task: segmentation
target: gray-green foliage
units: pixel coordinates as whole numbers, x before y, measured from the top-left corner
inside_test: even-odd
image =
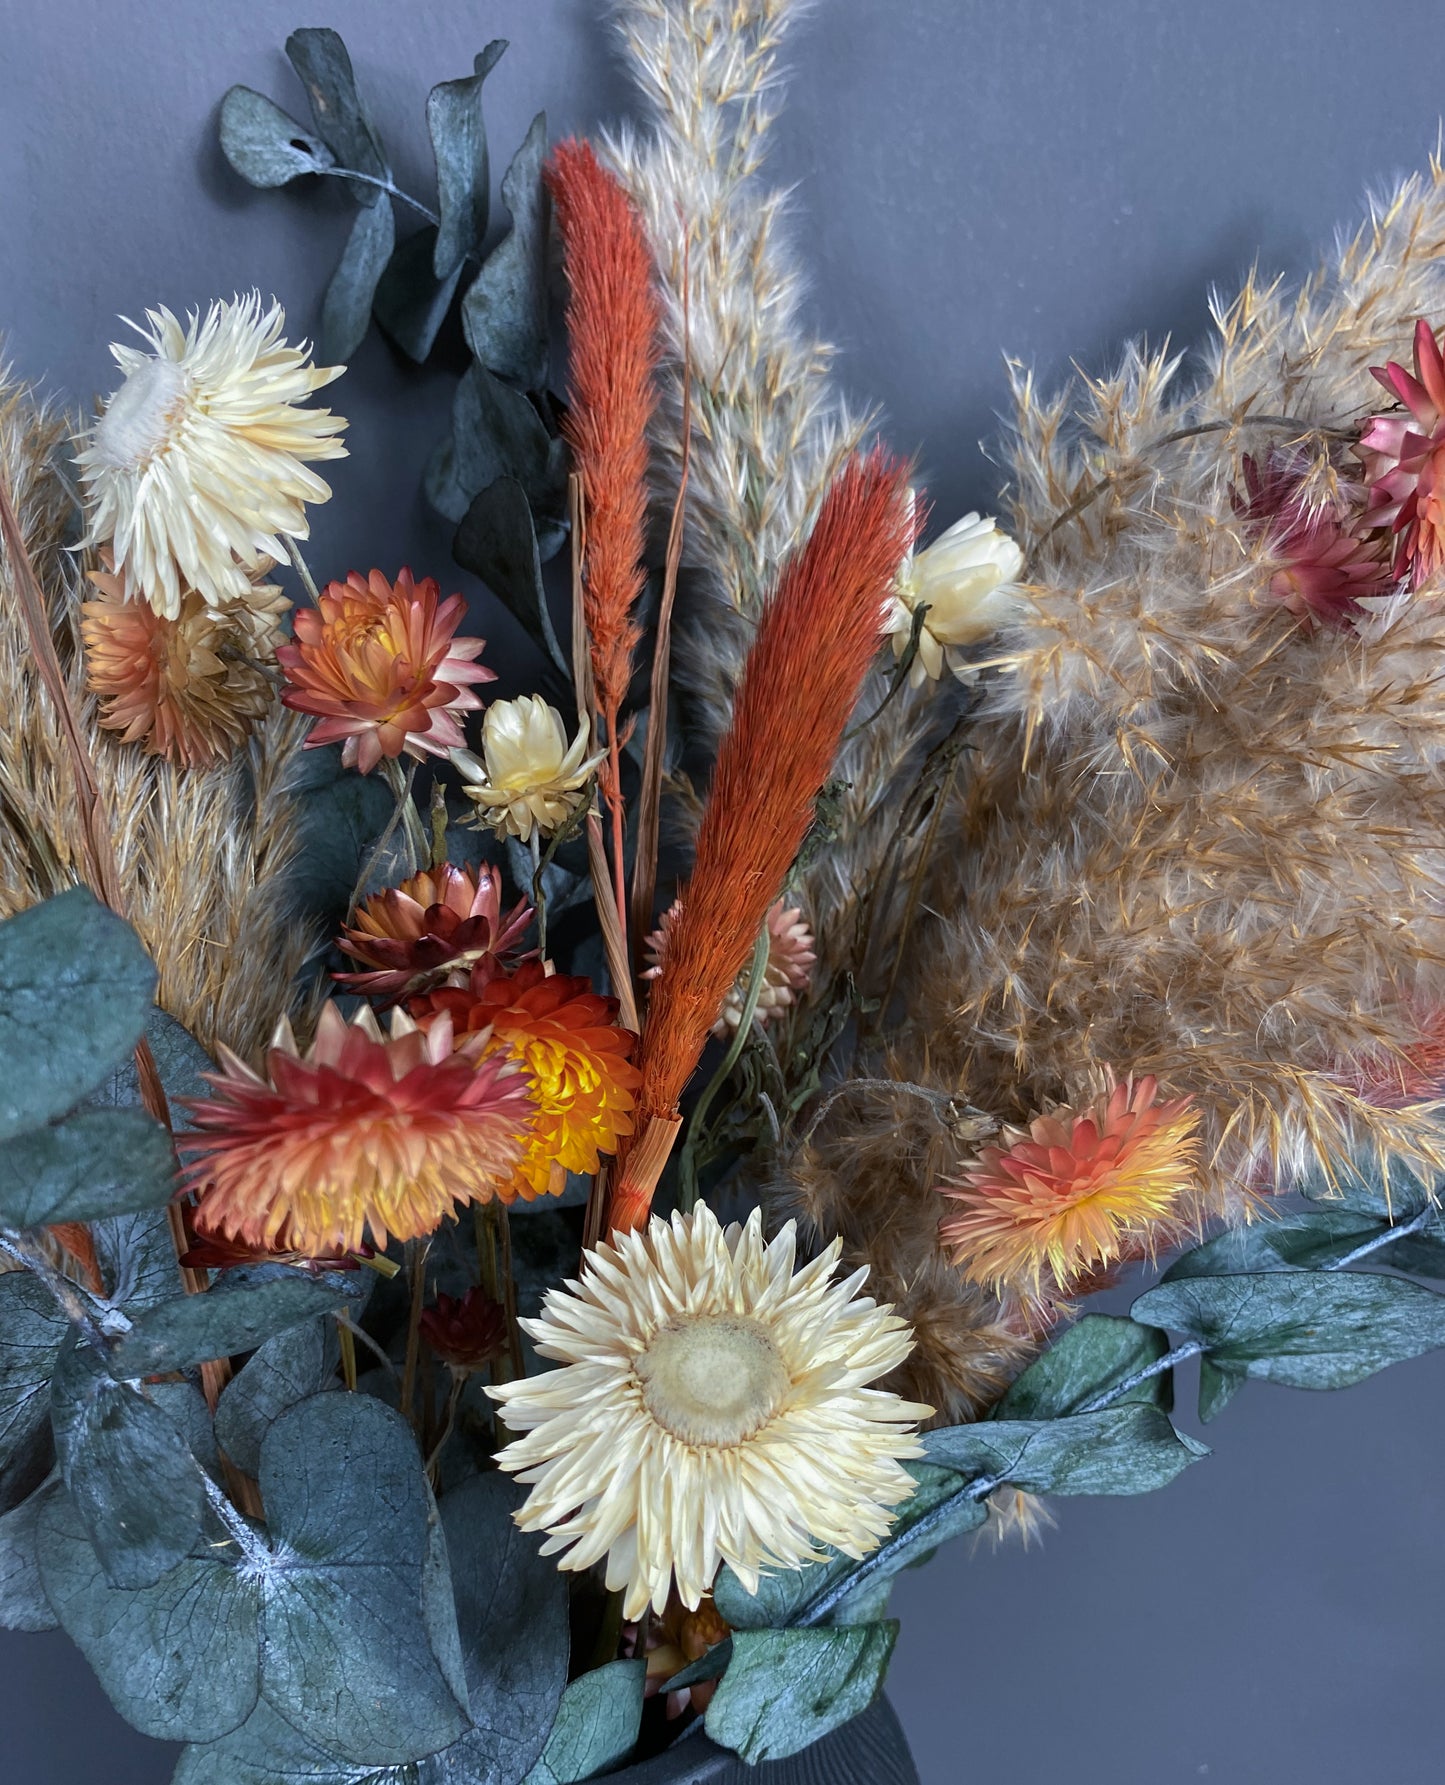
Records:
[[[539,1761],[526,1776],[525,1785],[574,1785],[611,1769],[630,1751],[637,1739],[642,1713],[645,1667],[641,1660],[620,1660],[580,1676],[569,1685],[561,1697],[554,1724]]]
[[[732,1660],[704,1716],[707,1732],[716,1742],[740,1754],[750,1764],[793,1755],[868,1708],[880,1689],[897,1635],[897,1623],[890,1621],[824,1629],[795,1628],[740,1631],[734,1635]]]

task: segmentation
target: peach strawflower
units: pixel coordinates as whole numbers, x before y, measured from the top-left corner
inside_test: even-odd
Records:
[[[444,1016],[461,1043],[476,1033],[489,1037],[483,1063],[500,1057],[515,1061],[529,1084],[538,1111],[527,1148],[502,1196],[505,1201],[561,1193],[567,1171],[590,1175],[598,1170],[601,1153],[615,1153],[618,1138],[631,1134],[638,1072],[631,1059],[637,1037],[617,1024],[618,1000],[593,992],[587,978],[548,973],[541,962],[531,960],[509,974],[488,975],[485,968],[475,969],[467,989],[443,988],[415,1001],[412,1008],[423,1023]]]
[[[466,609],[462,595],[442,599],[435,579],[416,581],[405,567],[392,585],[377,569],[365,578],[357,571],[321,591],[316,609],[299,609],[294,620],[294,641],[276,652],[289,686],[281,697],[288,707],[321,718],[307,739],[308,748],[341,741],[344,763],[366,774],[384,758],[442,756],[465,743],[457,715],[482,706],[471,685],[495,680],[495,673],[474,661],[484,648],[484,639],[454,636]]]
[[[446,862],[438,868],[420,872],[398,886],[370,896],[356,909],[353,923],[339,940],[339,947],[370,970],[333,974],[334,978],[359,993],[391,1003],[426,990],[448,978],[463,983],[474,965],[487,959],[500,968],[502,954],[523,933],[534,914],[523,900],[503,917],[501,910],[501,878],[491,866],[483,863],[476,874]]]
[[[1395,582],[1379,537],[1359,537],[1333,508],[1308,502],[1301,473],[1287,458],[1271,450],[1262,466],[1249,454],[1242,459],[1246,490],[1235,498],[1236,510],[1263,535],[1270,553],[1281,562],[1269,581],[1270,595],[1305,624],[1341,630],[1367,613],[1360,600],[1387,594]]]
[[[126,598],[122,580],[104,553],[104,568],[88,573],[97,594],[82,604],[81,632],[84,645],[87,686],[101,700],[100,726],[120,733],[122,742],[143,744],[149,754],[163,756],[180,767],[205,767],[231,757],[273,706],[274,694],[270,681],[254,659],[275,642],[250,610],[215,609],[191,589],[182,594],[177,617],[165,618],[143,600]],[[261,590],[261,600],[276,592]]]
[[[525,1145],[533,1108],[525,1080],[504,1056],[479,1061],[480,1040],[454,1051],[450,1017],[443,1016],[424,1031],[398,1011],[386,1036],[368,1007],[348,1023],[333,1002],[322,1008],[314,1043],[303,1056],[284,1019],[269,1050],[264,1077],[222,1046],[212,1096],[187,1102],[197,1129],[178,1143],[189,1160],[185,1182],[202,1197],[193,1215],[196,1230],[271,1248],[278,1243],[307,1255],[360,1248],[368,1237],[376,1247],[430,1234],[457,1205],[488,1200],[504,1188]]]
[[[1394,564],[1396,576],[1407,576],[1416,588],[1445,563],[1445,362],[1428,321],[1422,318],[1416,324],[1414,339],[1414,374],[1393,360],[1383,368],[1371,367],[1372,375],[1404,405],[1407,414],[1383,413],[1370,418],[1355,450],[1363,462],[1370,491],[1364,526],[1388,528],[1395,541]]]
[[[1175,1226],[1184,1215],[1199,1163],[1198,1116],[1187,1097],[1158,1104],[1155,1077],[1117,1079],[1110,1073],[1106,1090],[1079,1110],[1062,1105],[1034,1118],[1027,1129],[1005,1128],[999,1144],[986,1146],[957,1182],[940,1186],[941,1193],[962,1206],[940,1222],[940,1237],[966,1278],[1002,1295],[1011,1291],[1031,1301],[1042,1301],[1055,1289],[1065,1293],[1101,1265],[1147,1248],[1161,1226]]]
[[[778,1017],[795,1002],[795,994],[807,985],[816,959],[814,939],[799,907],[788,907],[784,899],[778,899],[767,913],[769,950],[754,1020],[761,1026]],[[662,914],[658,929],[646,936],[645,945],[649,964],[642,976],[647,979],[658,979],[666,963],[670,933],[682,909],[677,900]],[[750,966],[743,969],[726,998],[711,1033],[722,1038],[736,1031],[741,1021],[749,984]]]
[[[1417,1040],[1396,1054],[1376,1054],[1353,1064],[1342,1076],[1368,1102],[1382,1109],[1401,1109],[1445,1099],[1445,1007],[1436,1007],[1420,1015]]]

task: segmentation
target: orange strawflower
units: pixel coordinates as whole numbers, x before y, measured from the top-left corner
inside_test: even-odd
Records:
[[[192,589],[181,594],[177,618],[161,616],[142,598],[126,599],[121,577],[110,568],[88,573],[98,595],[82,604],[81,626],[88,688],[100,698],[102,728],[120,732],[124,743],[143,743],[149,754],[162,756],[182,767],[205,767],[233,756],[274,703],[272,684],[253,659],[262,648],[256,615],[211,607]]]
[[[959,1181],[939,1188],[962,1209],[940,1221],[940,1237],[967,1278],[1001,1295],[1012,1292],[1034,1302],[1075,1287],[1102,1264],[1148,1249],[1162,1227],[1178,1228],[1199,1166],[1198,1115],[1187,1097],[1156,1104],[1157,1082],[1152,1076],[1117,1082],[1111,1072],[1107,1090],[1081,1109],[1059,1106],[1032,1119],[1027,1130],[1005,1128],[1000,1144],[986,1146]]]
[[[326,1004],[311,1048],[302,1056],[284,1020],[269,1051],[264,1078],[222,1046],[212,1097],[187,1102],[197,1129],[177,1143],[189,1160],[185,1184],[202,1195],[193,1217],[197,1232],[310,1255],[359,1250],[368,1236],[377,1248],[431,1233],[457,1205],[508,1194],[505,1187],[525,1144],[533,1108],[525,1078],[502,1056],[479,1061],[480,1040],[454,1051],[450,1018],[444,1014],[424,1032],[398,1011],[386,1036],[367,1007],[348,1024],[334,1004]]]
[[[413,1002],[412,1009],[423,1023],[446,1018],[461,1042],[478,1033],[489,1036],[483,1064],[502,1058],[518,1063],[538,1111],[525,1152],[502,1195],[504,1200],[561,1193],[567,1171],[590,1175],[598,1170],[601,1153],[614,1153],[619,1139],[631,1134],[639,1074],[631,1059],[636,1036],[617,1024],[618,1000],[593,992],[587,978],[548,974],[541,961],[524,962],[514,973],[488,977],[485,969],[475,970],[467,989],[442,988]]]
[[[914,535],[914,512],[905,467],[876,451],[850,459],[828,490],[808,541],[789,558],[761,615],[746,659],[697,837],[693,871],[681,894],[681,909],[669,931],[667,963],[653,986],[642,1035],[638,1127],[644,1133],[654,1118],[672,1118],[736,977],[746,963],[801,844],[867,673],[881,643],[884,606]],[[646,1220],[653,1184],[628,1178],[625,1162],[609,1213],[613,1228],[630,1229]]]
[[[320,717],[307,740],[308,748],[341,741],[344,763],[366,774],[384,758],[442,756],[466,742],[456,715],[482,707],[471,685],[495,680],[494,672],[475,662],[486,641],[454,636],[466,609],[462,595],[442,599],[434,578],[415,583],[409,570],[402,569],[394,586],[376,569],[365,579],[357,571],[321,591],[316,608],[299,609],[294,620],[294,641],[275,653],[289,684],[281,699],[290,708]]]
[[[358,908],[337,946],[371,970],[333,973],[334,978],[352,989],[390,1004],[426,990],[452,975],[462,982],[475,964],[487,960],[498,970],[503,952],[522,934],[534,915],[524,899],[502,916],[500,875],[485,863],[474,877],[470,870],[446,863],[436,869],[417,873],[398,886],[370,896]]]

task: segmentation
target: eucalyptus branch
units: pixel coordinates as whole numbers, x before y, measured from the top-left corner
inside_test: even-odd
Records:
[[[265,1568],[272,1561],[272,1552],[243,1516],[233,1505],[206,1470],[197,1463],[208,1503],[232,1541],[236,1543],[247,1563],[258,1569]]]
[[[102,1355],[109,1354],[115,1336],[103,1323],[108,1322],[118,1333],[128,1330],[131,1322],[118,1310],[113,1309],[67,1277],[41,1252],[28,1244],[20,1233],[4,1227],[0,1232],[0,1251],[35,1276],[52,1297],[66,1318],[83,1333],[89,1343]]]
[[[1318,1267],[1324,1271],[1340,1271],[1399,1240],[1421,1232],[1441,1213],[1437,1204],[1428,1201],[1421,1210],[1407,1222],[1397,1226],[1389,1226],[1382,1232],[1362,1242],[1341,1258]]]
[[[1192,1338],[1167,1352],[1149,1364],[1140,1368],[1107,1390],[1093,1397],[1074,1410],[1075,1415],[1087,1414],[1103,1410],[1120,1402],[1141,1385],[1169,1371],[1176,1365],[1202,1353],[1205,1349],[1204,1341]]]
[[[314,168],[316,173],[369,186],[386,194],[407,206],[433,226],[440,227],[439,215],[425,204],[394,184],[392,181],[347,168],[334,166]],[[466,258],[475,260],[477,256],[469,254]]]

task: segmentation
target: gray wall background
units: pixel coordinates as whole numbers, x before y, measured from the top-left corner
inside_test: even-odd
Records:
[[[791,49],[793,80],[774,171],[798,190],[795,235],[820,326],[842,345],[841,375],[855,395],[884,404],[894,445],[921,456],[941,522],[993,497],[998,476],[977,444],[995,430],[1005,351],[1033,361],[1045,379],[1103,364],[1131,333],[1188,343],[1203,330],[1208,285],[1230,286],[1251,260],[1297,274],[1338,222],[1354,227],[1363,191],[1422,163],[1436,140],[1445,58],[1431,1],[1091,0],[824,0]],[[1164,1493],[1136,1501],[1064,1502],[1058,1529],[1028,1554],[956,1546],[901,1582],[895,1601],[904,1624],[890,1683],[926,1784],[1089,1785],[1432,1785],[1442,1774],[1436,1702],[1445,1614],[1441,1600],[1444,1359],[1437,1356],[1328,1397],[1250,1385],[1207,1436],[1217,1452]],[[291,0],[0,0],[0,322],[15,369],[70,403],[109,389],[114,318],[162,301],[178,309],[255,285],[283,299],[296,330],[309,329],[347,220],[345,206],[243,188],[214,149],[214,106],[240,80],[301,109],[280,45],[295,24],[328,23],[343,31],[403,184],[424,187],[429,171],[421,108],[429,84],[468,71],[474,51],[499,34],[513,45],[488,90],[498,162],[544,106],[555,135],[619,115],[629,97],[608,45],[602,0],[339,0],[309,12]],[[446,529],[429,518],[417,489],[421,460],[443,426],[451,380],[416,375],[373,338],[333,396],[352,421],[353,457],[332,468],[337,498],[319,517],[311,559],[320,574],[404,562],[451,579]],[[111,1785],[167,1780],[170,1757],[117,1720],[64,1638],[0,1635],[0,1777],[30,1785],[72,1785],[103,1770]],[[504,655],[515,639],[504,616],[487,610],[484,627]]]

